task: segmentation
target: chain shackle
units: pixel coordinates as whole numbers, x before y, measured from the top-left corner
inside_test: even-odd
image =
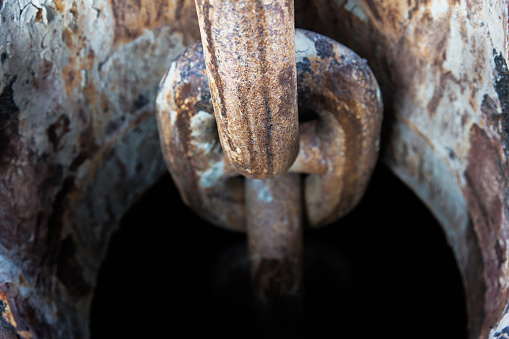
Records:
[[[318,118],[300,123],[300,153],[288,172],[305,174],[303,179],[304,223],[313,227],[319,227],[331,222],[344,215],[354,208],[364,193],[378,157],[380,132],[383,108],[379,86],[366,61],[344,46],[333,40],[313,32],[297,29],[295,33],[297,76],[299,106],[315,112]],[[231,164],[220,143],[214,116],[203,53],[202,44],[198,42],[189,48],[174,62],[162,81],[157,98],[157,117],[161,145],[166,163],[184,201],[200,215],[218,226],[245,232],[247,222],[245,181]]]

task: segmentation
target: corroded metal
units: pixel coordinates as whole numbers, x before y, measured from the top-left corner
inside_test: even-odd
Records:
[[[251,274],[255,291],[266,304],[274,304],[279,296],[293,296],[297,298],[300,294],[302,275],[302,201],[300,191],[301,175],[294,173],[288,173],[274,179],[262,180],[246,178],[246,208],[248,243]]]
[[[346,214],[357,204],[365,189],[377,158],[382,114],[382,103],[377,83],[366,62],[350,50],[330,39],[308,31],[296,30],[297,61],[299,102],[302,106],[316,112],[318,119],[303,122],[300,127],[300,154],[289,171],[295,173],[305,173],[303,198],[306,218],[303,222],[313,227],[322,226]],[[244,183],[230,164],[222,150],[216,133],[201,45],[198,43],[191,47],[173,64],[162,82],[156,105],[162,149],[168,168],[174,179],[184,200],[202,216],[214,224],[234,230],[245,230],[246,220]]]
[[[245,176],[260,179],[272,178],[286,172],[296,158],[298,151],[298,131],[294,25],[294,5],[292,0],[262,1],[196,0],[196,4],[210,89],[222,147],[236,170]]]
[[[303,0],[296,3],[296,25],[328,36],[347,45],[368,60],[382,89],[385,107],[384,152],[380,155],[386,165],[415,192],[430,209],[442,225],[462,273],[467,299],[470,338],[501,338],[509,328],[509,172],[509,123],[509,73],[508,69],[509,45],[509,1],[395,1],[363,1]]]
[[[179,1],[126,0],[68,1],[26,1],[5,0],[0,3],[0,292],[13,316],[3,320],[9,321],[20,338],[88,338],[90,306],[99,268],[112,234],[124,214],[134,201],[165,172],[165,164],[160,154],[154,110],[158,84],[174,58],[200,37],[194,2]]]
[[[97,0],[92,2],[63,0],[53,1],[4,0],[0,6],[1,103],[0,126],[0,288],[11,308],[18,335],[24,338],[84,338],[88,336],[87,319],[97,270],[112,232],[127,208],[165,169],[161,159],[153,115],[153,106],[158,81],[173,59],[200,37],[194,0],[171,1]],[[509,269],[507,175],[508,126],[509,50],[508,0],[367,1],[299,0],[295,4],[296,25],[328,36],[347,45],[368,60],[382,89],[386,114],[383,160],[427,205],[441,223],[457,259],[466,287],[471,338],[500,338],[504,336],[509,326]],[[486,163],[485,169],[475,163]]]
[[[302,225],[322,226],[348,213],[357,203],[363,194],[377,159],[382,115],[382,102],[377,82],[366,63],[349,49],[328,38],[312,32],[297,30],[295,36],[297,52],[298,86],[299,100],[302,108],[316,112],[317,118],[300,124],[300,155],[288,173],[273,179],[260,180],[240,177],[229,162],[219,143],[209,95],[201,44],[197,43],[186,51],[172,66],[162,82],[157,101],[157,114],[162,150],[169,170],[185,202],[201,215],[217,225],[231,229],[247,231],[253,282],[256,292],[269,308],[290,296],[298,297],[302,278]],[[302,185],[301,174],[306,174]]]

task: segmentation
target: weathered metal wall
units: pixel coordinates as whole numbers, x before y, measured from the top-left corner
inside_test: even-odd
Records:
[[[508,237],[508,154],[509,75],[506,62],[508,55],[508,21],[506,1],[349,1],[302,1],[296,6],[297,24],[330,36],[345,44],[367,59],[381,85],[386,108],[383,159],[402,180],[408,184],[432,211],[443,226],[462,272],[468,297],[471,336],[485,338],[503,314],[507,303],[508,283],[507,241]]]
[[[87,318],[97,270],[112,231],[129,205],[165,171],[159,145],[154,113],[155,97],[160,79],[175,57],[200,37],[193,1],[36,1],[8,1],[0,2],[1,31],[0,36],[1,75],[0,80],[1,105],[0,114],[0,298],[8,303],[21,337],[56,338],[87,338],[88,328]]]
[[[124,211],[165,169],[160,153],[154,114],[155,97],[159,81],[172,59],[200,37],[193,1],[45,0],[4,0],[0,5],[0,300],[9,304],[4,316],[23,338],[84,337],[88,336],[87,317],[97,269],[111,233]],[[508,2],[504,0],[452,1],[296,0],[296,26],[316,31],[340,41],[368,60],[381,86],[386,110],[382,146],[384,162],[421,197],[442,224],[455,253],[466,284],[472,337],[498,337],[497,333],[509,325],[509,316],[505,316],[508,294],[509,265],[507,257],[509,191],[507,185],[509,146]],[[0,334],[15,330],[1,321]]]

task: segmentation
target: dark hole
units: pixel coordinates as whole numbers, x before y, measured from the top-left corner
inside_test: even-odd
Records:
[[[318,119],[318,114],[314,111],[304,106],[299,106],[298,109],[299,118],[299,122],[301,123],[312,120]]]
[[[135,100],[133,106],[134,110],[137,110],[143,107],[149,103],[150,103],[150,99],[145,95],[143,94],[139,94],[137,98]]]
[[[305,290],[305,310],[300,333],[302,338],[467,338],[464,292],[453,254],[438,223],[414,194],[384,167],[379,166],[361,203],[350,215],[332,225],[305,234],[306,255],[319,259],[308,260]],[[231,249],[246,241],[243,235],[223,230],[204,222],[182,203],[169,175],[165,175],[125,216],[119,230],[112,238],[108,253],[100,270],[91,312],[91,338],[135,338],[170,337],[184,333],[184,337],[208,337],[216,334],[229,338],[261,338],[255,310],[247,297],[249,289],[245,272],[232,268],[231,279],[222,297],[212,282],[226,256],[234,260],[240,256]]]

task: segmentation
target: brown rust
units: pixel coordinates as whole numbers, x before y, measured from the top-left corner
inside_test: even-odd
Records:
[[[508,50],[507,1],[368,1],[301,0],[296,2],[296,21],[297,25],[329,36],[345,44],[367,59],[381,86],[386,109],[385,130],[386,150],[383,157],[385,162],[408,184],[439,219],[455,254],[464,279],[469,308],[469,329],[471,338],[498,338],[509,318],[507,299],[509,266],[504,258],[508,256],[507,241],[508,237],[507,150],[507,101],[508,75],[506,62]]]
[[[8,299],[5,294],[0,291],[0,337],[3,338],[5,334],[7,339],[11,337],[16,339],[15,329],[17,326],[11,311]],[[12,333],[10,337],[7,333]]]
[[[116,45],[122,45],[135,39],[141,35],[148,29],[155,29],[171,23],[176,26],[183,35],[199,36],[195,10],[193,2],[188,0],[169,1],[163,0],[110,0],[113,17],[115,24],[115,32],[114,41]]]
[[[11,305],[14,300],[11,295],[8,297],[6,293],[1,292],[5,290],[1,284],[0,287],[0,338],[3,339],[31,339],[34,337],[30,331],[20,329],[23,328],[18,325],[11,310]],[[22,323],[25,319],[21,319]]]
[[[201,43],[196,43],[182,54],[175,62],[161,83],[162,89],[159,93],[157,100],[157,115],[161,147],[169,170],[177,186],[184,201],[195,209],[200,215],[216,225],[238,230],[245,230],[245,219],[244,204],[241,181],[231,178],[238,175],[235,171],[228,170],[229,162],[225,161],[217,133],[216,127],[205,68]]]
[[[264,301],[270,304],[273,299],[283,296],[299,296],[302,277],[302,204],[300,190],[300,175],[288,173],[274,179],[262,180],[246,179],[246,208],[248,243],[252,276],[255,290]]]
[[[274,179],[262,180],[246,179],[246,203],[247,231],[252,275],[255,279],[254,284],[256,290],[265,301],[270,302],[270,299],[283,295],[299,295],[302,274],[302,215],[300,187],[300,175],[288,173]]]
[[[358,202],[364,192],[377,159],[379,136],[382,117],[382,103],[376,80],[364,61],[351,51],[330,39],[311,32],[297,30],[296,35],[298,46],[297,58],[299,103],[304,107],[316,112],[318,119],[302,123],[300,129],[301,139],[299,156],[290,172],[306,174],[303,193],[307,219],[303,222],[313,227],[326,225],[349,212]],[[244,188],[237,174],[231,167],[219,144],[211,107],[201,45],[196,44],[185,52],[173,65],[162,83],[157,102],[157,113],[162,149],[168,168],[174,179],[184,200],[202,216],[216,225],[236,230],[245,230],[246,225],[245,196]]]
[[[468,164],[465,175],[468,186],[464,188],[471,218],[477,229],[477,235],[480,246],[484,250],[482,259],[484,270],[483,274],[486,284],[484,307],[486,314],[485,323],[496,323],[495,315],[502,313],[505,307],[505,301],[509,295],[499,280],[500,272],[506,264],[507,258],[506,242],[502,241],[500,235],[504,230],[502,229],[504,192],[507,188],[507,184],[501,186],[500,182],[505,182],[500,156],[487,134],[477,125],[472,125],[470,132],[470,137],[472,144],[468,156]]]
[[[293,0],[281,0],[269,2],[258,0],[252,1],[198,0],[196,4],[199,20],[205,59],[216,119],[221,143],[232,164],[238,172],[245,176],[260,179],[272,178],[286,172],[296,158],[298,151],[298,127],[294,27],[294,11]]]
[[[198,42],[174,62],[162,82],[157,101],[157,114],[161,145],[168,168],[185,202],[202,216],[219,226],[247,232],[253,284],[256,294],[263,302],[268,312],[277,317],[277,313],[288,314],[289,309],[298,309],[302,274],[302,227],[304,223],[314,226],[322,226],[346,214],[357,204],[364,192],[377,159],[379,136],[382,118],[382,103],[377,83],[367,64],[350,50],[330,39],[312,32],[297,30],[295,37],[297,50],[298,90],[300,105],[305,109],[315,112],[318,119],[303,122],[300,127],[300,153],[290,172],[272,179],[240,178],[220,146],[215,121],[211,113],[211,101],[203,56],[203,47]],[[302,173],[306,174],[303,185],[301,181]],[[211,82],[219,79],[209,78]]]
[[[466,281],[470,310],[471,337],[500,338],[507,330],[508,308],[502,311],[508,289],[507,240],[508,200],[507,187],[508,117],[507,50],[507,1],[445,1],[297,0],[296,5],[297,26],[317,31],[345,44],[368,60],[382,87],[388,120],[385,140],[392,145],[385,154],[384,160],[431,208],[443,224]],[[124,21],[113,16],[112,1],[96,2],[87,17],[84,2],[57,0],[47,6],[41,22],[16,21],[21,11],[19,1],[3,1],[1,17],[5,33],[14,32],[18,38],[9,40],[11,35],[3,35],[2,65],[4,72],[3,94],[9,104],[12,91],[20,112],[9,119],[0,132],[0,164],[2,189],[0,193],[3,256],[11,258],[27,277],[27,286],[33,286],[40,275],[38,260],[47,251],[43,241],[37,240],[37,246],[26,240],[46,237],[48,219],[75,213],[66,223],[104,225],[99,228],[78,226],[65,228],[65,232],[85,235],[76,253],[84,253],[91,264],[90,253],[102,253],[115,220],[101,221],[101,207],[106,195],[94,190],[94,186],[112,188],[107,197],[113,199],[120,188],[123,203],[114,206],[117,218],[137,194],[152,182],[147,172],[127,179],[107,173],[111,187],[98,181],[77,179],[77,187],[88,187],[62,198],[81,196],[91,207],[87,209],[70,203],[64,215],[52,203],[67,177],[79,171],[89,178],[107,162],[105,147],[115,151],[130,139],[117,136],[123,132],[135,139],[138,134],[130,134],[131,100],[124,98],[142,87],[155,91],[161,74],[145,65],[164,63],[154,50],[143,47],[146,57],[124,58],[131,55],[138,40],[159,32],[168,23],[177,40],[183,37],[183,42],[167,48],[165,56],[168,60],[199,37],[193,1],[169,1],[171,14],[158,11],[160,2],[126,1]],[[76,312],[51,299],[36,299],[33,293],[14,302],[13,312],[24,315],[24,321],[32,326],[35,337],[72,337],[70,327],[77,328]],[[62,138],[56,153],[32,137],[38,135],[47,138],[46,128],[64,113],[70,118],[70,132]],[[314,174],[324,174],[327,170],[319,143],[313,141],[313,151],[300,153],[311,160],[299,161],[307,166],[313,158],[320,167]],[[225,188],[231,189],[234,204],[243,197],[241,179],[226,180]],[[495,173],[497,165],[502,169],[495,177],[503,188],[495,191],[496,200],[485,188],[493,186],[485,173]],[[107,45],[106,49],[95,51],[97,57],[89,67],[80,52]],[[55,309],[69,321],[50,324],[43,320],[53,315],[44,312]],[[482,210],[498,212],[497,199],[502,201],[503,218],[485,218]],[[116,152],[121,160],[134,153],[140,139],[133,140],[128,152]],[[158,161],[156,155],[149,161],[144,147],[139,156],[145,167]],[[43,58],[54,64],[47,80],[44,75]],[[443,172],[436,171],[438,163],[448,168],[451,175],[442,180]],[[61,297],[68,294],[59,282],[53,292]],[[81,89],[83,68],[88,71],[86,87]],[[487,169],[481,169],[473,163],[482,161],[487,157]],[[68,44],[59,40],[64,29],[68,30]],[[69,329],[58,335],[48,329],[57,327]],[[116,132],[114,139],[105,139],[103,131]],[[463,218],[467,220],[467,234],[460,233]],[[226,174],[233,175],[229,162],[223,162]],[[468,202],[468,209],[460,209],[463,196]],[[33,130],[33,121],[38,121],[42,129]],[[69,62],[74,62],[71,69],[61,70]],[[459,189],[461,196],[445,193]],[[76,330],[76,337],[86,337],[81,330]],[[14,91],[9,90],[11,81],[17,85]],[[147,134],[143,139],[149,141],[155,134]],[[214,199],[227,201],[221,193]],[[136,77],[122,77],[123,71]],[[429,186],[429,196],[421,193]],[[159,15],[169,22],[157,21]],[[59,105],[44,106],[50,101]],[[295,171],[306,172],[302,166]],[[46,269],[45,274],[57,271]]]
[[[306,129],[306,135],[302,140],[317,138],[320,151],[314,151],[315,156],[320,154],[317,160],[304,155],[314,144],[302,145],[297,163],[306,159],[310,164],[317,163],[321,165],[317,168],[304,169],[303,172],[311,174],[305,179],[305,198],[308,221],[311,226],[323,226],[345,215],[358,203],[364,192],[378,157],[379,140],[383,109],[380,92],[375,78],[364,60],[358,57],[355,53],[333,40],[315,33],[299,30],[296,35],[298,44],[297,55],[299,104],[317,114],[318,120],[302,124],[301,133]],[[322,166],[327,163],[327,171],[323,174],[314,171],[323,171]],[[316,123],[313,129],[304,126],[309,123]],[[299,51],[307,46],[309,51]]]
[[[110,1],[97,1],[92,4],[78,1],[56,1],[45,5],[23,4],[13,1],[4,1],[1,10],[3,32],[1,58],[4,75],[0,89],[0,216],[0,289],[11,295],[11,310],[18,325],[17,334],[25,339],[31,332],[34,338],[87,338],[89,333],[87,325],[89,308],[98,268],[112,231],[126,209],[165,170],[157,142],[157,131],[153,113],[157,85],[173,58],[199,37],[194,1],[170,2],[169,14],[161,13],[162,19],[155,20],[158,9],[148,2],[140,1],[145,8],[131,7],[129,15],[142,19],[128,38],[115,40],[116,24]],[[15,34],[12,44],[5,42],[11,34]],[[155,21],[145,19],[142,14],[149,13]]]

